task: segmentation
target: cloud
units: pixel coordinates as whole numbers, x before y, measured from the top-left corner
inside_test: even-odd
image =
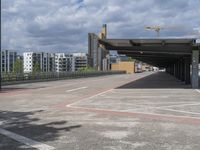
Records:
[[[83,51],[87,52],[87,34],[90,32],[98,33],[101,29],[102,24],[107,23],[108,25],[108,38],[142,38],[140,37],[154,38],[157,34],[153,31],[148,31],[144,30],[144,26],[160,25],[165,28],[161,31],[161,37],[195,37],[200,38],[199,34],[193,34],[199,32],[200,24],[199,16],[200,14],[200,0],[172,0],[168,1],[158,0],[139,0],[141,1],[134,0],[100,0],[40,0],[2,0],[2,49],[12,49],[22,51],[28,50],[28,49],[54,52],[55,51],[66,51],[70,52],[77,51]]]

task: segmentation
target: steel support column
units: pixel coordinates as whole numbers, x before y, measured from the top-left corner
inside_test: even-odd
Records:
[[[191,76],[192,84],[192,88],[198,88],[199,86],[199,76],[198,78],[199,69],[198,64],[199,66],[199,50],[193,50],[192,53],[192,78]]]
[[[177,77],[180,81],[180,61],[178,59],[177,66]]]
[[[184,57],[184,74],[185,84],[190,84],[190,66],[191,58],[190,57],[186,57],[185,59]]]
[[[176,64],[174,62],[174,68],[173,66],[174,72],[173,70],[173,74],[176,78]]]
[[[183,81],[184,81],[184,62],[182,58],[180,61],[180,80]]]

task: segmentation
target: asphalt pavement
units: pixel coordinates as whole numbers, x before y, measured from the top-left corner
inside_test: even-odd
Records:
[[[21,84],[9,86],[4,86],[0,94],[0,150],[19,150],[23,149],[38,150],[49,150],[53,149],[64,150],[157,150],[200,150],[200,89],[191,89],[191,86],[187,85],[171,76],[162,72],[145,72],[136,74],[113,75],[97,77],[64,80],[26,84]]]

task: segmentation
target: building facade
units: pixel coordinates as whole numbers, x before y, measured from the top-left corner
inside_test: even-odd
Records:
[[[75,71],[74,64],[74,59],[72,54],[59,53],[55,53],[55,71],[58,72],[71,72]]]
[[[54,54],[47,53],[41,52],[24,52],[23,55],[23,62],[24,72],[26,73],[30,73],[34,71],[34,67],[36,67],[36,65],[39,65],[39,68],[41,72],[47,72],[54,71]]]
[[[17,58],[17,52],[13,51],[6,50],[2,50],[1,53],[1,71],[2,73],[6,73],[13,72],[14,68],[14,64]]]
[[[80,68],[84,68],[88,66],[88,58],[86,53],[73,53],[72,56],[73,54],[74,71],[78,71]]]
[[[35,64],[39,64],[41,73],[42,72],[73,72],[78,70],[81,68],[87,67],[88,65],[88,58],[86,53],[74,53],[70,54],[62,53],[47,53],[39,52],[41,53],[29,52],[24,52],[23,55],[24,72],[27,73],[33,72]]]

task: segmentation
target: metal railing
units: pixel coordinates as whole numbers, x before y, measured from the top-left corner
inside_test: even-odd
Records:
[[[124,71],[94,71],[88,72],[88,71],[86,72],[58,72],[60,73],[54,72],[50,72],[32,73],[27,73],[15,74],[11,73],[7,74],[2,74],[2,85],[9,85],[23,83],[39,82],[44,81],[50,81],[64,79],[82,78],[83,77],[92,77],[105,75],[122,74],[127,73]]]

